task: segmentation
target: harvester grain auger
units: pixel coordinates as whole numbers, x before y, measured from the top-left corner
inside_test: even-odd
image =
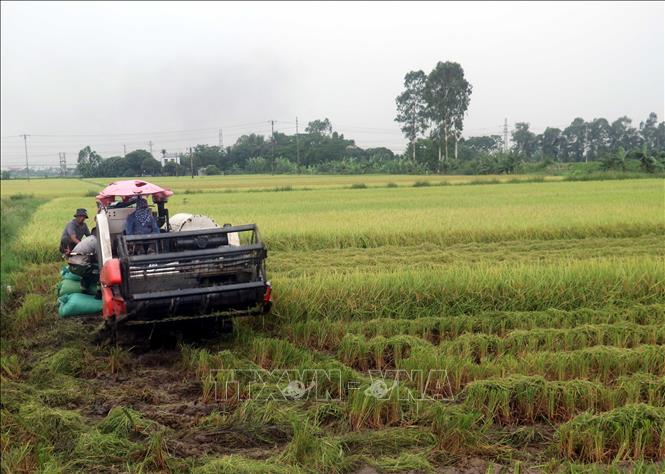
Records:
[[[141,180],[113,182],[97,196],[96,224],[99,244],[98,257],[103,305],[102,317],[114,337],[118,326],[144,325],[174,321],[264,314],[269,312],[272,304],[271,287],[266,275],[265,262],[267,251],[256,224],[219,226],[207,215],[177,214],[170,218],[166,205],[171,191]],[[123,230],[125,219],[136,210],[133,206],[139,196],[146,198],[150,196],[157,209],[156,217],[160,232],[142,235],[124,235]]]

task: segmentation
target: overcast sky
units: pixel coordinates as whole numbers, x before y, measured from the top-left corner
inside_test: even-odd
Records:
[[[279,132],[294,133],[296,115],[303,129],[308,120],[329,117],[334,128],[364,147],[385,146],[400,152],[406,146],[395,120],[395,97],[400,93],[405,73],[416,68],[429,72],[438,61],[457,61],[474,87],[465,124],[465,136],[500,133],[505,116],[511,124],[526,120],[537,133],[550,125],[564,128],[574,118],[631,116],[636,127],[652,110],[664,119],[664,3],[378,3],[137,3],[49,3],[3,2],[1,16],[1,126],[3,167],[24,162],[22,133],[27,133],[31,164],[58,163],[58,152],[66,152],[71,165],[79,148],[89,143],[105,157],[148,146],[150,140],[156,153],[163,148],[175,152],[195,143],[218,144],[218,127],[222,127],[225,146],[231,144],[238,136],[251,131],[269,133],[271,119]]]

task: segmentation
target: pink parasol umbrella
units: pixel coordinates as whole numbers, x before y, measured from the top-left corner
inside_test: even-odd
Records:
[[[154,201],[164,201],[174,193],[169,190],[148,182],[140,180],[124,180],[111,183],[96,196],[97,200],[101,201],[105,206],[114,201],[116,196],[129,197],[143,195],[143,196],[152,195]]]

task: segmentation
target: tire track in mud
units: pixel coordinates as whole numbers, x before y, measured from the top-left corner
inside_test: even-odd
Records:
[[[92,400],[80,412],[95,423],[102,420],[112,408],[119,406],[131,408],[142,414],[145,418],[157,423],[165,432],[166,444],[172,455],[182,458],[241,453],[245,456],[260,459],[270,456],[288,440],[277,428],[268,426],[262,437],[258,437],[237,427],[223,429],[200,426],[202,420],[215,412],[229,413],[236,406],[226,402],[202,403],[200,382],[182,368],[180,351],[176,349],[166,349],[148,350],[140,348],[143,353],[132,354],[129,350],[129,360],[118,374],[101,373],[85,381],[92,394]]]

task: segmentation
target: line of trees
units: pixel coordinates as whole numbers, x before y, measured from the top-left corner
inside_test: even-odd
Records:
[[[89,145],[79,151],[77,163],[77,173],[84,177],[97,177],[102,176],[106,177],[125,176],[150,176],[161,175],[164,171],[162,165],[152,154],[145,150],[135,150],[127,154],[123,157],[115,156],[104,159],[96,152]]]
[[[511,134],[511,146],[506,148],[502,135],[477,136],[459,139],[459,158],[448,161],[446,171],[451,173],[472,174],[492,174],[511,173],[521,170],[544,168],[549,164],[596,162],[601,170],[620,170],[629,168],[629,162],[639,163],[639,171],[656,172],[665,170],[665,122],[659,122],[656,113],[650,113],[646,120],[639,123],[638,127],[633,127],[631,118],[623,116],[611,122],[604,118],[597,118],[588,122],[581,118],[576,118],[566,128],[547,127],[540,135],[532,132],[527,122],[516,123]],[[409,154],[414,146],[418,150],[417,161],[430,169],[435,169],[437,158],[437,137],[424,137],[409,145]]]
[[[308,173],[341,173],[345,174],[368,173],[411,173],[424,170],[394,154],[390,149],[383,147],[363,149],[357,146],[354,141],[335,131],[329,118],[310,121],[304,132],[297,136],[276,132],[271,137],[253,133],[241,136],[232,146],[221,148],[217,146],[197,145],[192,148],[190,153],[180,153],[176,160],[164,160],[164,165],[146,150],[135,150],[122,157],[116,156],[104,159],[88,146],[79,151],[77,173],[85,177],[112,176],[150,176],[161,175],[178,176],[203,173],[208,175],[250,173],[269,173],[282,174],[303,172]],[[167,151],[161,150],[162,155],[166,157]]]
[[[596,161],[602,159],[607,153],[617,153],[621,147],[625,150],[641,150],[645,147],[647,152],[665,151],[665,122],[659,122],[656,113],[650,113],[647,119],[639,124],[639,128],[633,127],[631,118],[623,116],[610,123],[606,118],[596,118],[588,122],[581,118],[575,118],[568,127],[562,130],[554,127],[547,127],[542,134],[535,134],[529,130],[529,123],[521,122],[515,124],[515,129],[512,133],[513,150],[527,160],[551,159],[564,162]]]
[[[595,119],[589,123],[577,118],[563,130],[548,126],[542,134],[531,133],[528,123],[516,123],[512,135],[512,148],[505,151],[502,136],[492,135],[463,138],[457,135],[460,125],[453,125],[448,145],[452,152],[447,157],[445,140],[437,133],[415,139],[401,156],[384,147],[364,149],[357,146],[354,141],[335,131],[329,119],[311,121],[304,133],[297,136],[276,132],[273,137],[256,134],[243,135],[231,146],[224,148],[206,145],[198,145],[192,148],[192,153],[180,154],[176,160],[162,163],[146,150],[135,150],[122,157],[116,156],[104,159],[88,146],[79,151],[77,173],[85,177],[188,175],[192,172],[208,174],[271,173],[279,174],[302,173],[328,173],[347,174],[388,173],[392,174],[445,172],[459,174],[506,174],[541,169],[552,163],[575,162],[595,162],[602,169],[620,170],[631,168],[630,163],[639,163],[639,169],[648,173],[665,170],[665,122],[659,122],[656,114],[652,113],[634,129],[629,118],[622,117],[610,123],[605,119]]]

